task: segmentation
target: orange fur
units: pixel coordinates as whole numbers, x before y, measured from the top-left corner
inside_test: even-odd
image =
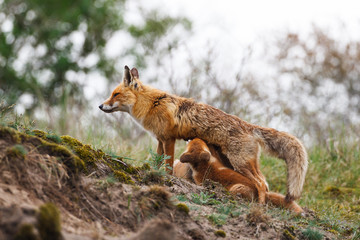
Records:
[[[173,170],[173,175],[179,178],[182,178],[187,180],[191,182],[194,182],[192,175],[192,171],[189,164],[182,163],[178,160],[177,159],[174,163]]]
[[[128,113],[147,130],[153,133],[158,141],[157,153],[171,156],[166,163],[173,167],[174,146],[176,139],[189,139],[200,138],[216,149],[223,163],[257,183],[258,189],[267,189],[265,178],[259,170],[258,163],[261,149],[286,161],[288,173],[287,182],[288,187],[287,200],[289,201],[300,197],[308,165],[307,156],[305,149],[299,140],[290,134],[273,129],[261,127],[247,122],[233,115],[228,114],[207,104],[197,103],[190,99],[172,95],[160,90],[145,85],[140,82],[138,72],[134,67],[131,71],[126,65],[123,82],[115,89],[109,98],[99,108],[106,112],[123,111]]]
[[[241,196],[249,200],[258,199],[262,196],[264,197],[264,202],[271,203],[277,206],[286,208],[293,211],[298,214],[303,212],[302,208],[293,201],[285,201],[285,196],[280,194],[257,188],[256,183],[243,175],[232,170],[224,166],[219,159],[212,155],[210,150],[211,146],[207,146],[205,142],[200,139],[196,138],[189,143],[186,151],[181,155],[180,159],[184,169],[187,162],[191,169],[193,178],[196,184],[201,185],[205,179],[209,179],[218,182],[231,192],[237,194],[241,194]]]

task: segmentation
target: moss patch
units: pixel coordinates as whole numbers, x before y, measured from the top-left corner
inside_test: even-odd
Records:
[[[178,203],[176,206],[177,210],[181,212],[183,212],[187,214],[189,214],[189,207],[184,203]]]
[[[126,174],[125,172],[118,170],[114,170],[114,175],[117,180],[124,183],[130,184],[134,184],[134,182],[131,178],[131,177]]]
[[[39,233],[42,239],[51,239],[58,240],[62,239],[61,230],[61,223],[59,210],[57,208],[53,203],[46,203],[39,208],[39,211],[37,219],[38,221],[38,227]]]
[[[42,151],[46,152],[53,156],[61,157],[61,158],[66,166],[70,168],[73,172],[77,172],[79,170],[86,170],[86,168],[83,160],[76,156],[72,153],[65,147],[58,144],[52,143],[47,142],[42,140],[40,147],[39,145],[39,150]]]
[[[97,151],[91,148],[91,146],[86,144],[82,144],[81,142],[74,138],[70,136],[64,135],[66,136],[61,136],[62,142],[64,144],[68,147],[81,159],[85,162],[85,164],[93,167],[97,167],[96,166],[95,162],[98,160],[102,160],[105,155],[101,150]]]
[[[281,239],[287,240],[291,240],[295,239],[295,236],[291,234],[289,230],[285,229],[283,232],[283,238]]]
[[[33,225],[29,224],[24,224],[22,225],[21,225],[17,233],[15,234],[14,239],[15,240],[40,240],[36,233],[35,234]]]
[[[218,230],[214,232],[215,236],[225,238],[226,236],[226,232],[222,230]]]
[[[32,130],[31,133],[35,134],[34,135],[43,139],[45,139],[45,137],[47,133],[41,130],[35,129],[36,130]]]
[[[15,143],[21,143],[21,139],[19,134],[20,133],[15,130],[7,127],[0,127],[0,138],[5,140],[8,141]]]

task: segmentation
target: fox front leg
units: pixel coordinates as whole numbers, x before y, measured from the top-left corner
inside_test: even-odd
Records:
[[[172,139],[168,139],[164,141],[163,142],[163,146],[164,154],[170,157],[170,158],[165,160],[165,165],[166,163],[169,168],[170,166],[170,169],[167,169],[167,172],[172,175],[173,169],[174,156],[175,144],[176,139],[174,138],[170,138]]]

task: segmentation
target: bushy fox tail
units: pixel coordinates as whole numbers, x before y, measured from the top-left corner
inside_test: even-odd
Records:
[[[302,190],[305,179],[307,169],[308,165],[308,157],[305,148],[299,140],[295,137],[287,133],[278,131],[274,129],[268,128],[263,128],[259,127],[254,130],[256,135],[260,138],[260,143],[265,151],[272,155],[282,159],[286,161],[287,167],[287,194],[285,200],[289,202],[293,200],[298,199],[301,195]]]
[[[288,209],[298,214],[300,214],[304,212],[304,210],[294,201],[286,201],[284,195],[272,192],[267,192],[266,195],[266,203],[270,203],[276,206]]]

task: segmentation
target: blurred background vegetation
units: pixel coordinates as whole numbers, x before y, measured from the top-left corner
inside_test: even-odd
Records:
[[[125,64],[139,68],[142,81],[183,96],[191,97],[215,106],[225,111],[255,123],[282,129],[293,133],[304,140],[307,146],[317,143],[325,143],[335,136],[341,135],[352,141],[358,141],[360,117],[360,41],[341,41],[330,36],[327,31],[316,26],[307,35],[288,32],[279,33],[275,40],[263,42],[262,57],[274,74],[265,77],[258,77],[257,61],[253,53],[253,46],[246,47],[239,56],[242,64],[220,69],[216,50],[210,44],[199,50],[201,57],[196,59],[186,45],[186,38],[192,33],[190,20],[183,16],[170,16],[160,10],[138,8],[135,12],[129,12],[126,1],[100,0],[95,1],[83,0],[74,1],[2,0],[0,4],[0,94],[3,108],[16,104],[14,108],[43,126],[53,129],[62,134],[69,133],[79,137],[89,135],[89,131],[100,136],[103,132],[100,128],[106,126],[107,131],[124,139],[133,140],[145,135],[124,113],[107,116],[97,111],[96,106],[103,101],[122,77],[122,69]],[[111,50],[115,44],[122,52],[114,57]],[[187,61],[178,65],[179,51]],[[115,41],[120,34],[123,41]],[[135,21],[131,20],[131,14],[137,17]]]

